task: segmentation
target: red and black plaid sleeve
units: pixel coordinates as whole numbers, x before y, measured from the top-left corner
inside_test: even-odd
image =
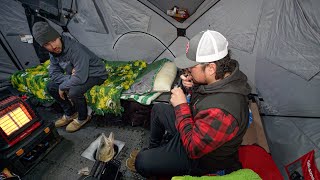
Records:
[[[189,157],[193,159],[199,158],[208,153],[216,149],[222,145],[226,142],[232,139],[238,133],[239,127],[236,120],[232,115],[217,108],[213,108],[200,111],[193,119],[190,108],[186,103],[175,107],[176,121],[176,127],[181,136],[182,141],[185,148],[188,153]]]

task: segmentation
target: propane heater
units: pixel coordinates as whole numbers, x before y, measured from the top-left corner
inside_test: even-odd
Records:
[[[43,121],[37,117],[35,113],[26,101],[17,96],[8,96],[0,100],[0,162],[3,161],[8,162],[8,168],[20,175],[24,175],[42,159],[61,139],[52,122],[50,123]]]
[[[22,140],[41,125],[41,123],[35,115],[29,106],[17,96],[12,96],[5,99],[0,102],[0,135],[1,133],[0,146],[1,150],[7,149]]]

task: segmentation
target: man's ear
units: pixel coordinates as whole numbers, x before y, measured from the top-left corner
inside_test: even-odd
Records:
[[[209,73],[210,71],[210,75],[212,75],[216,73],[216,71],[217,67],[215,63],[209,63],[209,71],[210,69]]]

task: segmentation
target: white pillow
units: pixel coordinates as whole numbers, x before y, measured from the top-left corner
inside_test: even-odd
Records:
[[[171,90],[172,83],[173,83],[176,77],[177,73],[177,69],[176,65],[172,62],[168,61],[163,65],[161,69],[157,74],[155,78],[153,87],[152,91],[155,92],[170,92]]]

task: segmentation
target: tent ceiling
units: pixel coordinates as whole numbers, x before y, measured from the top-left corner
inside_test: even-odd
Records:
[[[175,6],[179,8],[187,9],[190,16],[195,13],[195,12],[199,6],[206,0],[196,0],[198,1],[190,0],[161,0],[163,1],[155,0],[147,0],[150,2],[155,6],[165,13],[167,12],[167,10],[171,9]]]
[[[177,28],[186,29],[204,14],[220,0],[202,0],[196,1],[186,0],[166,1],[144,0],[138,0],[139,2],[148,8],[152,10],[157,14],[161,16],[162,18],[167,20],[170,24]],[[189,19],[188,17],[183,23],[179,22],[170,16],[166,15],[167,10],[173,8],[173,6],[177,6],[179,7],[188,9],[188,11],[190,15]]]

